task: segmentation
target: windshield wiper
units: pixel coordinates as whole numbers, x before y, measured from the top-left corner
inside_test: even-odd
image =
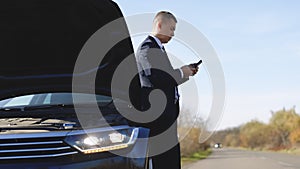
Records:
[[[63,108],[61,109],[68,108],[74,108],[74,104],[46,104],[44,105],[27,106],[20,106],[4,107],[0,108],[0,111],[20,111],[35,110],[44,109],[59,108]],[[99,106],[99,108],[105,108],[111,106],[113,102],[113,100],[104,105]],[[77,105],[82,105],[88,106],[92,104],[93,103],[80,103]]]
[[[48,104],[46,105],[29,106],[25,106],[23,109],[23,111],[32,110],[44,109],[59,108],[72,108],[75,106],[72,104]]]
[[[24,111],[24,107],[2,107],[1,109],[0,107],[0,111]]]
[[[0,108],[0,111],[21,111],[34,110],[41,109],[58,108],[72,108],[73,106],[73,104],[46,104],[48,105],[44,105],[30,106],[24,106],[8,107],[4,107]]]

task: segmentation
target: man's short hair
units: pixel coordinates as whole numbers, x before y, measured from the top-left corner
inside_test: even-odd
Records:
[[[171,13],[167,11],[161,11],[157,13],[155,17],[155,19],[159,18],[160,16],[163,20],[164,18],[168,19],[172,19],[176,22],[174,23],[177,23],[177,20],[175,16]]]

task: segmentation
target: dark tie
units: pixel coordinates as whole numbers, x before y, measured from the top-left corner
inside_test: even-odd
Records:
[[[166,53],[166,51],[164,47],[163,45],[161,49]]]
[[[178,90],[177,86],[175,86],[175,105],[178,101],[180,96]]]
[[[175,99],[174,103],[176,104],[178,101],[180,96],[178,90],[177,86],[175,86]],[[164,47],[163,45],[161,49],[166,53],[166,51]]]

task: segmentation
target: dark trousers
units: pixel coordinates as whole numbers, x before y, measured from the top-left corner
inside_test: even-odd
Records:
[[[180,147],[180,145],[178,141],[177,130],[177,125],[175,121],[175,124],[170,128],[171,130],[166,137],[158,142],[154,142],[150,143],[150,151],[153,150],[157,152],[161,150],[164,150],[165,148],[170,146],[170,144],[173,144],[174,146],[170,149],[165,152],[162,153],[152,157],[153,167],[153,169],[180,169],[181,167]],[[175,145],[174,144],[174,143],[178,143]]]
[[[159,135],[169,129],[166,136],[165,135],[163,139],[153,140],[149,142],[149,149],[150,155],[156,154],[162,150],[164,150],[171,145],[174,145],[168,150],[164,151],[161,153],[152,157],[153,169],[181,169],[180,146],[178,141],[177,130],[177,118],[179,114],[179,104],[178,102],[174,104],[174,99],[173,95],[172,97],[168,98],[168,102],[165,110],[159,118],[153,121],[146,124],[141,125],[150,128],[150,137]],[[148,100],[142,100],[142,110],[148,110],[151,106]],[[147,98],[152,89],[143,88],[143,98]]]
[[[166,152],[162,154],[157,155],[157,156],[152,157],[153,165],[153,169],[179,169],[181,168],[180,151],[180,147],[178,143],[176,146]]]

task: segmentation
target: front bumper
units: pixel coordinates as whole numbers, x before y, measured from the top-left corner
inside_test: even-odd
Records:
[[[125,149],[121,150],[115,150],[116,154],[113,152],[106,152],[91,154],[84,154],[80,152],[71,155],[60,157],[45,158],[41,158],[9,160],[0,160],[0,168],[3,169],[141,169],[145,168],[147,158],[148,140],[146,139],[149,135],[149,130],[144,128],[139,128],[138,138],[144,138],[142,139],[137,139],[134,145]],[[130,156],[140,157],[142,158],[130,158]],[[115,155],[117,154],[123,154],[121,155]]]
[[[89,161],[82,161],[80,162],[74,161],[71,163],[58,160],[54,162],[37,162],[17,163],[13,164],[9,163],[5,164],[0,164],[0,168],[3,169],[143,169],[145,166],[145,161],[147,161],[143,158],[135,159],[126,158],[126,157],[115,156],[115,157],[106,158]]]

